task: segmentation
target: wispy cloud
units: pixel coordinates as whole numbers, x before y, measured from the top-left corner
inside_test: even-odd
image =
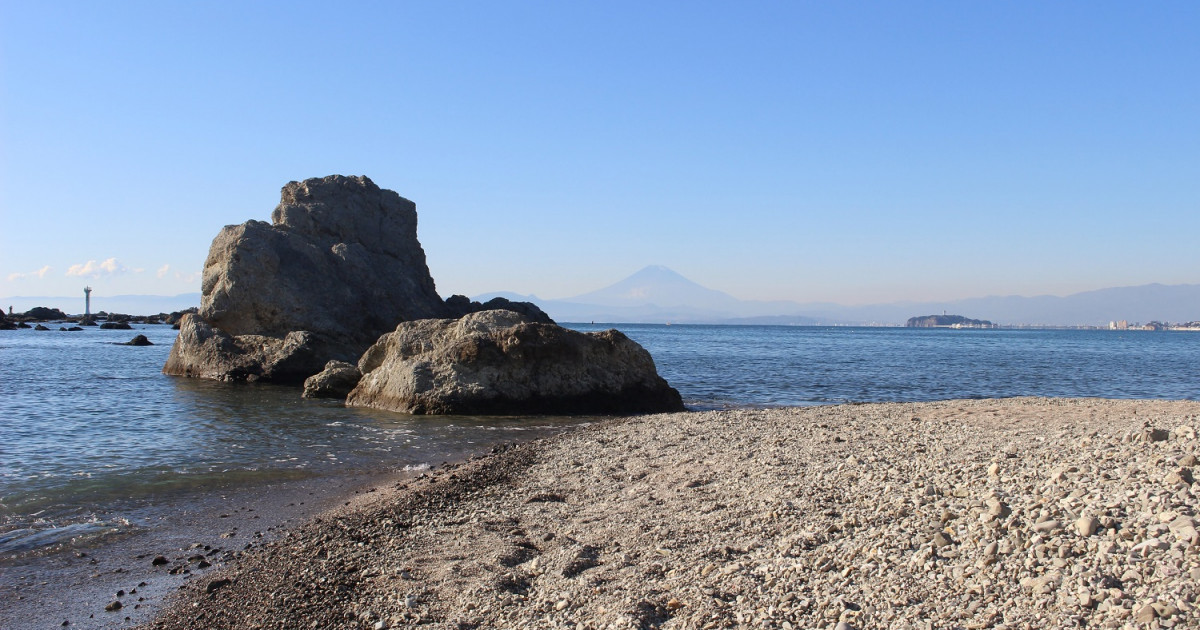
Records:
[[[190,272],[192,273],[176,272],[174,273],[175,278],[189,284],[195,283],[200,281],[202,277],[202,271]]]
[[[7,281],[12,281],[36,278],[44,278],[53,268],[47,265],[38,270],[25,273],[12,273],[7,276]]]
[[[114,275],[124,273],[130,271],[115,258],[110,258],[98,263],[94,260],[90,260],[85,263],[72,265],[66,272],[66,276],[91,277],[99,277],[103,275]]]
[[[164,278],[169,272],[170,268],[170,264],[165,264],[157,270],[156,275],[157,278],[160,279]]]

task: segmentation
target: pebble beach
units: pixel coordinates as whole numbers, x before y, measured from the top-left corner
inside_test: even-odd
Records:
[[[1200,540],[1194,479],[1200,402],[1017,398],[676,413],[609,420],[380,486],[244,555],[240,560],[196,576],[146,628],[832,628],[1192,628],[1200,626]]]

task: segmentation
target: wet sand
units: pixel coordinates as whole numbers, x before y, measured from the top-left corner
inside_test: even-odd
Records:
[[[363,495],[250,550],[228,566],[189,581],[168,609],[146,628],[718,628],[893,628],[1196,627],[1200,556],[1194,477],[1200,402],[1022,398],[668,414],[614,420],[511,448]]]
[[[125,628],[153,620],[165,602],[190,581],[201,579],[281,534],[286,528],[296,526],[357,496],[407,476],[400,472],[376,476],[356,475],[271,483],[266,486],[205,493],[190,501],[181,501],[179,511],[167,514],[159,512],[159,522],[94,543],[4,559],[0,566],[0,630],[57,627],[108,629]],[[123,603],[118,610],[106,610],[115,600]],[[161,565],[153,562],[159,555],[167,561]]]

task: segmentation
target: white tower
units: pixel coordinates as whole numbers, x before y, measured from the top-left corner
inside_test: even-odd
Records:
[[[89,286],[84,287],[85,299],[85,317],[90,317],[90,295],[93,289]]]

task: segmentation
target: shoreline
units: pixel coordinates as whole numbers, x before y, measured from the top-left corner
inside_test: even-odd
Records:
[[[141,628],[436,627],[724,628],[1039,627],[1085,623],[1090,627],[1170,627],[1195,623],[1200,573],[1194,483],[1200,401],[1016,398],[692,412],[620,418],[578,428],[390,485],[288,530],[224,568],[191,581],[157,619]]]
[[[66,544],[50,551],[11,555],[1,560],[0,596],[6,603],[0,611],[0,628],[57,627],[108,629],[126,628],[153,620],[176,592],[192,580],[201,579],[235,562],[245,553],[275,539],[297,525],[380,487],[420,472],[384,471],[375,473],[358,472],[219,489],[194,494],[190,499],[174,498],[178,509],[159,515],[153,524],[79,546]],[[121,608],[109,612],[105,607],[119,599]],[[167,561],[162,565],[153,562],[160,555]]]

